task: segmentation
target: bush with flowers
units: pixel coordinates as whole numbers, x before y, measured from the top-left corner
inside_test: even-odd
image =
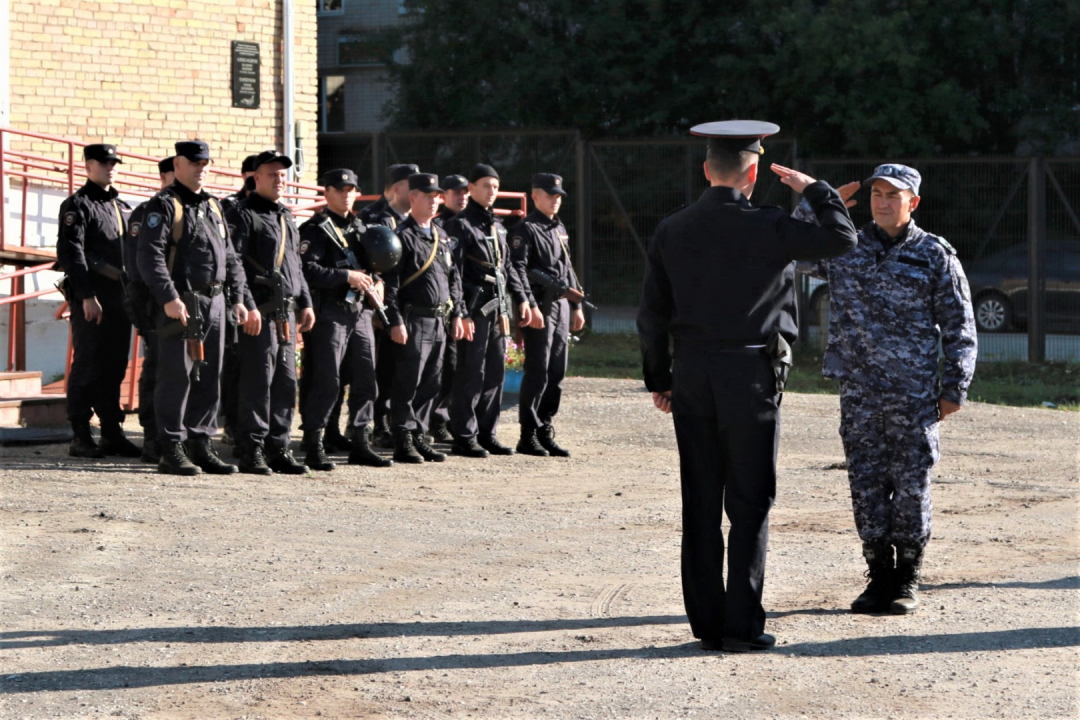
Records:
[[[519,371],[523,370],[525,355],[524,342],[516,342],[511,340],[507,343],[505,355],[505,366],[506,370],[515,370]]]

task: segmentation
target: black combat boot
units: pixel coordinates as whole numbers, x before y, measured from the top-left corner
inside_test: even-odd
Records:
[[[896,544],[896,584],[890,609],[893,614],[908,614],[913,612],[919,607],[918,593],[923,555],[923,548],[912,545]]]
[[[363,465],[375,467],[389,467],[393,465],[393,461],[380,455],[372,450],[370,445],[371,431],[370,427],[365,426],[357,429],[353,437],[352,448],[348,460],[349,465]]]
[[[302,444],[305,450],[305,464],[314,470],[323,471],[333,471],[337,465],[327,457],[325,446],[323,430],[305,430]]]
[[[267,463],[264,450],[261,443],[249,443],[238,443],[234,446],[236,451],[238,451],[239,467],[240,472],[248,474],[265,475],[271,475],[273,472]]]
[[[394,437],[395,445],[393,457],[394,461],[414,464],[423,463],[426,459],[419,453],[414,445],[414,438],[412,433],[408,429],[395,428],[394,433]]]
[[[851,606],[852,612],[857,613],[887,612],[894,597],[894,569],[893,548],[889,545],[873,543],[863,543],[863,554],[868,566],[865,576],[868,580],[867,587]]]
[[[162,442],[162,450],[158,465],[158,473],[185,476],[193,476],[201,474],[202,470],[188,458],[183,442]]]
[[[209,474],[226,475],[238,472],[239,468],[235,465],[224,462],[217,454],[211,439],[207,437],[195,437],[189,439],[186,444],[186,450],[191,461],[205,472]]]
[[[152,435],[148,433],[143,433],[143,453],[140,454],[139,460],[155,466],[161,458],[161,444],[156,435]]]
[[[460,440],[454,440],[450,450],[452,454],[475,458],[485,458],[489,457],[489,452],[478,444],[475,438]]]
[[[446,420],[437,417],[432,419],[430,434],[434,442],[439,443],[454,443],[454,438],[448,427]]]
[[[101,427],[101,440],[100,447],[102,452],[107,456],[117,456],[131,458],[139,458],[142,453],[141,449],[130,441],[126,436],[121,425],[117,423],[103,423]]]
[[[570,452],[556,443],[554,428],[550,425],[544,425],[536,431],[537,438],[544,449],[548,451],[549,455],[555,457],[570,457]]]
[[[374,429],[370,442],[374,447],[385,449],[396,449],[397,445],[396,433],[391,433],[390,423],[390,419],[388,415],[375,418]]]
[[[351,446],[349,440],[344,437],[336,424],[332,424],[326,428],[322,435],[321,443],[325,453],[339,453],[349,451]],[[312,464],[309,460],[308,464]],[[312,465],[313,469],[316,466]]]
[[[423,431],[418,430],[413,432],[413,443],[415,448],[424,459],[429,462],[443,462],[446,458],[445,454],[434,450],[429,444],[426,436]]]
[[[518,453],[534,456],[547,457],[550,455],[549,451],[542,445],[536,430],[526,430],[523,426],[521,432],[521,436],[516,448]]]
[[[481,439],[478,440],[479,445],[486,450],[492,455],[497,455],[508,456],[514,454],[514,449],[500,443],[496,437]]]
[[[299,463],[294,457],[290,448],[287,445],[283,447],[273,449],[268,460],[268,464],[272,471],[276,473],[294,475],[300,475],[309,473],[310,469],[307,465]]]
[[[94,440],[90,429],[90,425],[88,421],[72,421],[73,438],[69,447],[69,456],[81,458],[86,458],[99,459],[104,457],[103,451]]]

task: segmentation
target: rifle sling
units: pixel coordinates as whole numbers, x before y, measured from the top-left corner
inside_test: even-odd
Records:
[[[433,223],[431,226],[433,242],[432,250],[424,265],[404,281],[398,288],[402,289],[417,279],[430,268],[437,255],[440,241],[437,227]]]

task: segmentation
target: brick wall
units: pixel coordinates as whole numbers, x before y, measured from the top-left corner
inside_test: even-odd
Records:
[[[70,137],[86,142],[111,142],[126,151],[161,157],[171,153],[175,140],[199,138],[210,143],[219,167],[237,169],[244,155],[270,146],[283,147],[281,27],[281,0],[127,0],[123,2],[93,2],[81,0],[12,1],[10,6],[11,124],[14,128]],[[308,165],[302,180],[314,181],[317,176],[316,113],[318,99],[315,2],[295,0],[295,118],[304,123],[304,147]],[[235,40],[259,43],[261,58],[260,107],[256,110],[231,107],[231,41]],[[57,154],[58,145],[42,141],[11,145],[15,149]]]

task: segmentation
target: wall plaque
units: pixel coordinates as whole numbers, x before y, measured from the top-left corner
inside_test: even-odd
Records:
[[[232,107],[255,109],[259,108],[260,102],[260,52],[258,43],[238,41],[232,41],[231,45],[232,89]]]

